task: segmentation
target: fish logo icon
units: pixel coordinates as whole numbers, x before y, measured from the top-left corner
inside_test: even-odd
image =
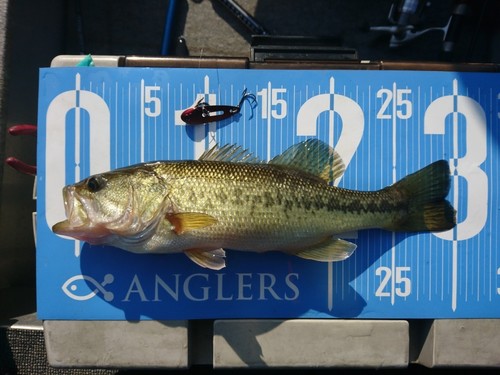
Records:
[[[103,295],[105,301],[110,302],[114,300],[114,294],[103,287],[114,282],[114,275],[110,274],[106,274],[102,282],[100,283],[94,278],[87,275],[76,275],[70,278],[63,284],[61,288],[65,294],[69,297],[74,300],[81,301],[85,301],[91,299],[99,293]],[[90,283],[95,286],[95,289],[88,293],[84,294],[87,290],[86,285]]]

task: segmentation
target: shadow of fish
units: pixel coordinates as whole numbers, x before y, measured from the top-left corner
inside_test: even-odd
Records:
[[[448,162],[442,160],[435,162],[388,187],[372,192],[343,189],[331,185],[344,171],[344,165],[338,154],[330,147],[319,140],[311,139],[295,145],[265,164],[240,147],[229,145],[207,151],[198,160],[153,162],[128,167],[92,176],[78,183],[64,187],[63,193],[67,219],[54,225],[53,232],[95,244],[106,244],[137,253],[182,253],[201,266],[217,270],[225,266],[225,249],[259,252],[276,250],[315,261],[340,261],[350,257],[357,245],[337,237],[340,233],[369,228],[380,228],[393,231],[444,231],[455,227],[456,212],[445,198],[450,190],[450,174]]]

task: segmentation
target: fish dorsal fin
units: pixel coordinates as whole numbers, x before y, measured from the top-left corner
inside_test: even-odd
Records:
[[[344,164],[339,154],[331,147],[327,144],[317,139],[309,139],[292,146],[279,155],[273,158],[269,163],[271,164],[287,166],[302,170],[317,176],[329,183],[333,183],[338,178],[342,176],[345,170]]]
[[[184,250],[184,254],[190,259],[197,264],[202,267],[207,268],[214,270],[219,270],[225,267],[225,252],[222,248],[208,251],[206,251],[195,249]]]
[[[356,248],[356,245],[350,242],[337,238],[328,238],[328,239],[318,244],[296,252],[295,255],[302,258],[307,259],[324,262],[335,261],[342,261],[350,257]]]
[[[199,157],[199,160],[208,161],[219,161],[237,163],[262,163],[262,161],[250,152],[242,147],[237,145],[227,144],[220,148],[217,145],[206,151]]]

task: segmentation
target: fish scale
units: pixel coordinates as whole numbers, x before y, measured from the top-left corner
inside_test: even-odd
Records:
[[[239,242],[232,247],[241,246],[249,234],[263,238],[267,234],[271,235],[275,244],[281,246],[289,245],[289,239],[297,240],[301,233],[324,235],[328,233],[340,233],[358,229],[384,226],[404,205],[400,202],[394,202],[390,189],[377,192],[362,192],[332,187],[321,180],[296,171],[291,172],[278,166],[268,165],[234,164],[214,161],[188,162],[158,164],[157,173],[167,175],[171,181],[170,192],[171,199],[176,202],[177,210],[185,212],[201,212],[217,218],[218,223],[195,233],[198,237],[208,240],[214,238],[229,237]]]

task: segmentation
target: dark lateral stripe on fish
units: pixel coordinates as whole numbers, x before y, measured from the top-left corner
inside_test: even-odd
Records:
[[[369,213],[379,213],[377,214],[392,213],[402,210],[405,210],[407,206],[404,201],[395,199],[394,197],[390,197],[390,192],[383,190],[375,192],[364,192],[345,190],[343,190],[338,193],[343,195],[337,199],[331,199],[326,206],[327,211],[341,211],[344,213],[354,213],[358,214]]]

